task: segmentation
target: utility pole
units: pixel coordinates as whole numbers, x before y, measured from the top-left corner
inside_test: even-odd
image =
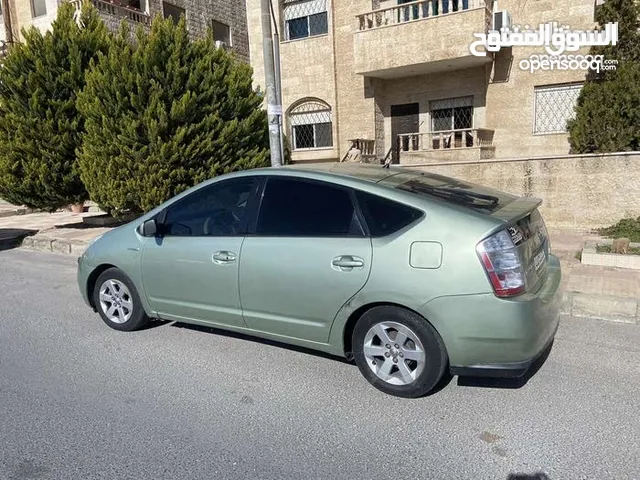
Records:
[[[279,47],[280,41],[276,18],[273,9],[273,4],[270,0],[271,13],[275,30],[274,37],[274,69],[276,80],[276,96],[277,104],[282,106],[282,94],[281,75],[280,52]],[[283,114],[278,115],[279,125],[279,130],[280,152],[282,163],[285,163],[284,139],[283,118]]]
[[[11,14],[9,0],[1,0],[2,12],[4,22],[5,36],[5,44],[11,45],[14,41],[13,32],[13,28]]]
[[[282,164],[282,158],[280,146],[280,135],[281,131],[279,118],[282,114],[282,106],[277,97],[277,87],[274,58],[274,49],[271,25],[270,0],[261,0],[261,19],[263,38],[263,51],[265,75],[267,106],[271,161],[271,167],[280,167]]]

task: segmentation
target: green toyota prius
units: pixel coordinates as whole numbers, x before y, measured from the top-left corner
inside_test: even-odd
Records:
[[[155,319],[207,325],[314,349],[353,360],[369,383],[385,393],[403,397],[420,397],[435,388],[447,370],[454,375],[520,377],[551,346],[558,326],[561,270],[558,258],[550,253],[548,233],[539,211],[540,199],[516,196],[436,174],[370,165],[332,163],[248,170],[220,176],[191,188],[130,223],[111,230],[92,243],[78,261],[78,284],[83,297],[110,328],[130,332]]]

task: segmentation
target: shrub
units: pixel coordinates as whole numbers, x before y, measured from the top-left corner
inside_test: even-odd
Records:
[[[84,74],[91,60],[100,52],[107,51],[110,36],[95,9],[89,4],[84,5],[79,18],[80,26],[74,19],[75,6],[63,2],[50,31],[44,34],[35,28],[23,31],[24,42],[11,48],[0,70],[0,197],[14,204],[51,211],[87,199],[87,193],[81,181],[75,152],[81,143],[83,121],[76,109],[76,96],[84,85]]]
[[[603,55],[606,60],[618,60],[617,70],[590,73],[578,99],[575,118],[569,122],[571,153],[599,153],[640,150],[640,2],[625,0],[607,0],[598,10],[596,18],[601,27],[608,22],[619,22],[619,40],[616,46],[594,46],[591,50],[591,55]]]
[[[268,165],[268,134],[266,114],[261,108],[261,98],[252,90],[252,69],[224,50],[215,47],[212,34],[201,40],[190,41],[184,19],[176,25],[172,20],[155,17],[149,35],[138,29],[133,46],[129,41],[129,31],[124,23],[108,53],[95,62],[87,75],[86,86],[79,96],[78,107],[86,119],[86,133],[79,157],[83,181],[93,200],[113,215],[144,212],[203,180],[228,172]]]
[[[612,238],[627,238],[632,242],[640,242],[640,217],[636,218],[637,219],[629,218],[620,220],[618,223],[609,227],[602,228],[597,230],[597,233],[605,237]]]

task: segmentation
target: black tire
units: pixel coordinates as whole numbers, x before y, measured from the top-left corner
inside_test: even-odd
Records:
[[[438,332],[422,317],[408,310],[392,306],[379,306],[366,311],[358,321],[355,327],[352,338],[352,347],[356,364],[364,377],[377,389],[390,395],[408,398],[414,398],[424,396],[430,392],[438,385],[444,374],[448,363],[448,357],[445,346]],[[402,385],[395,385],[386,381],[378,376],[372,369],[364,353],[364,346],[365,338],[370,329],[381,322],[392,322],[402,325],[413,332],[424,348],[426,362],[420,373],[415,369],[416,378],[409,383]],[[378,359],[376,364],[384,363],[395,355],[400,355],[399,350],[394,348],[391,357]],[[406,362],[410,369],[419,363],[396,357],[398,361]],[[392,372],[396,375],[400,375],[398,366]],[[409,342],[408,346],[417,344]]]
[[[137,291],[133,283],[122,271],[116,268],[110,268],[100,274],[96,281],[93,291],[93,301],[95,307],[103,321],[110,327],[119,331],[134,331],[142,328],[148,324],[149,320],[143,308]],[[127,318],[129,310],[125,305],[121,311],[125,312],[124,320],[121,324],[109,318],[102,305],[100,298],[101,288],[108,281],[118,282],[126,287],[129,293],[122,296],[119,301],[121,306],[130,301],[131,309],[129,318]],[[111,301],[106,301],[104,306],[111,307]]]

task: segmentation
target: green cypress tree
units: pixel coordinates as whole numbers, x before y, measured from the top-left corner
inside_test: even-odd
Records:
[[[106,56],[100,58],[88,72],[86,86],[79,96],[78,107],[86,119],[86,133],[80,155],[82,178],[92,199],[114,216],[147,211],[171,197],[204,180],[228,172],[268,165],[268,132],[265,112],[261,108],[261,99],[253,89],[251,68],[223,49],[215,48],[212,33],[203,39],[190,42],[184,18],[176,25],[172,20],[155,17],[149,34],[138,28],[134,44],[130,44],[128,28],[124,25]]]
[[[640,150],[640,3],[636,0],[607,0],[597,11],[596,19],[601,27],[610,22],[618,22],[619,40],[617,46],[598,46],[591,49],[591,55],[603,55],[606,60],[618,60],[617,69],[590,73],[578,99],[575,118],[568,123],[572,153],[599,153]]]
[[[87,199],[87,194],[80,177],[75,151],[81,144],[83,122],[76,108],[76,96],[84,85],[84,75],[91,59],[99,53],[107,51],[109,35],[96,10],[88,3],[83,6],[77,23],[74,17],[75,7],[68,3],[62,3],[50,31],[44,34],[35,28],[23,31],[25,41],[12,47],[0,70],[0,197],[12,203],[50,211]]]

